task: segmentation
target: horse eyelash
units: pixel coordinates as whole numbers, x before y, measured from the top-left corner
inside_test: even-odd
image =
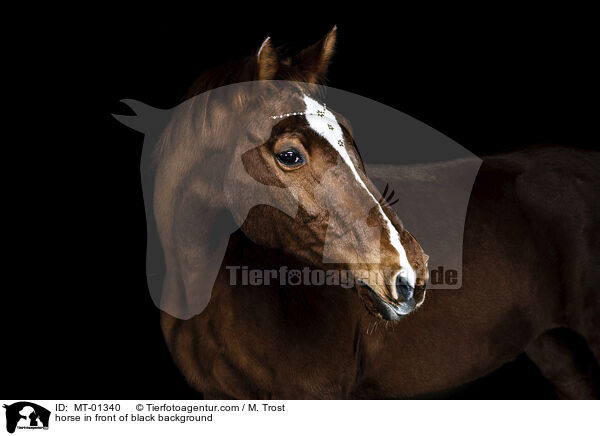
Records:
[[[388,206],[392,206],[393,205],[399,201],[399,198],[397,198],[392,201],[393,198],[395,194],[395,190],[393,189],[388,195],[389,183],[386,183],[386,185],[383,192],[381,198],[377,201],[383,206],[386,202]]]

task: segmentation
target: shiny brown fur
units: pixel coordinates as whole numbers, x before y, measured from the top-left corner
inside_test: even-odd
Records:
[[[600,298],[598,294],[600,247],[600,212],[598,206],[600,159],[597,153],[561,148],[540,148],[486,158],[476,180],[469,205],[464,238],[463,288],[453,291],[437,290],[429,294],[421,308],[398,322],[385,322],[372,316],[357,292],[335,287],[230,286],[228,273],[223,267],[214,286],[211,300],[204,312],[188,320],[179,320],[163,312],[161,321],[165,338],[175,362],[191,385],[207,398],[402,398],[436,394],[484,376],[525,351],[564,398],[593,398],[598,396],[597,363],[600,358]],[[251,241],[240,229],[230,239],[223,265],[242,265],[264,269],[284,264],[301,268],[306,264],[291,253]],[[313,82],[322,70],[321,45],[311,56],[313,68],[295,71],[292,60],[277,61],[269,41],[266,46],[267,66],[261,71],[260,61],[246,72],[249,78],[298,78]],[[268,219],[272,221],[289,219],[282,212],[266,206],[254,208],[246,226]],[[577,353],[571,337],[576,336],[592,353]]]

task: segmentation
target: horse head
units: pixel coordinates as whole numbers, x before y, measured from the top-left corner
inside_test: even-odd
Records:
[[[396,320],[408,314],[423,302],[427,277],[427,257],[387,202],[368,177],[349,125],[345,118],[323,102],[324,89],[318,84],[324,77],[335,46],[336,31],[335,27],[325,38],[291,58],[281,59],[268,37],[254,55],[241,64],[236,81],[249,80],[208,90],[191,98],[169,113],[170,121],[152,151],[153,177],[150,202],[165,260],[166,271],[160,307],[179,318],[188,318],[202,311],[208,304],[213,283],[220,268],[230,233],[239,227],[253,243],[285,252],[314,268],[341,268],[365,273],[356,278],[356,287],[367,308],[375,315],[386,320]],[[129,126],[140,128],[133,119],[124,119]],[[135,112],[145,112],[139,106]]]

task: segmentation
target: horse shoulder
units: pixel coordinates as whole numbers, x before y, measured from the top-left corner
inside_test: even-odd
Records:
[[[600,270],[597,263],[600,258],[600,205],[598,197],[600,190],[600,153],[591,151],[552,147],[550,148],[539,148],[520,153],[515,157],[523,162],[525,169],[515,180],[515,190],[520,206],[530,223],[535,238],[543,249],[547,249],[554,259],[558,269],[557,273],[564,305],[564,323],[577,330],[593,328],[591,317],[600,318],[600,298],[597,284],[600,279]]]

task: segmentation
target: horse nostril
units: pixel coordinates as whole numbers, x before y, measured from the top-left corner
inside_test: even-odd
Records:
[[[410,300],[413,296],[414,292],[414,287],[410,286],[406,278],[399,275],[396,278],[396,289],[399,295],[406,301]]]

